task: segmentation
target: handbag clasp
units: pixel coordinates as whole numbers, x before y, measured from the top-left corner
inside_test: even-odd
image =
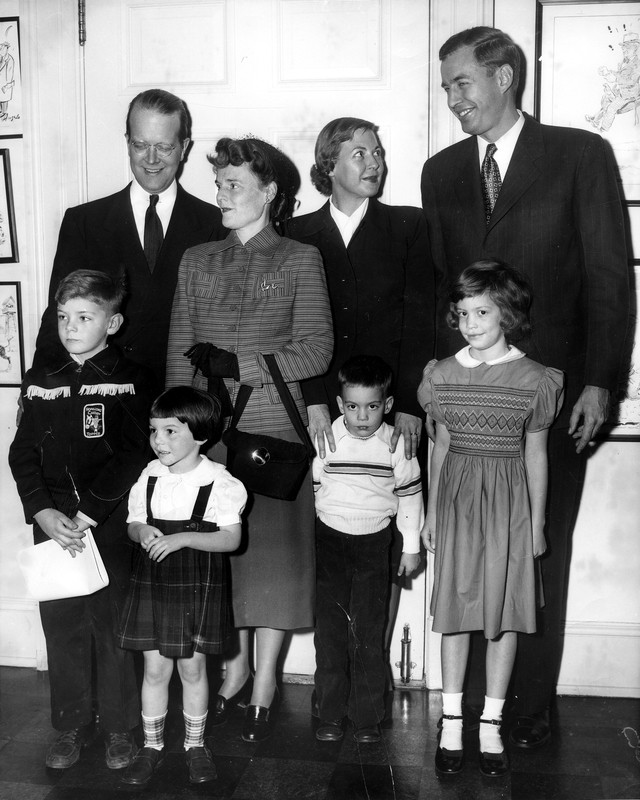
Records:
[[[269,452],[267,448],[263,447],[259,447],[251,453],[251,459],[259,466],[263,466],[267,464],[271,457]]]

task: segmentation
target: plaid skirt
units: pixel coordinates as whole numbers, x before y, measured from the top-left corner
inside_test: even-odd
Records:
[[[226,554],[207,552],[186,548],[173,552],[160,562],[150,559],[144,550],[138,546],[118,638],[120,647],[135,650],[157,650],[167,658],[188,658],[195,652],[220,655],[227,648],[232,624],[229,590],[228,559]],[[204,521],[197,512],[199,506],[204,511],[212,485],[201,487],[191,520],[161,520],[148,516],[149,524],[159,528],[166,536],[187,530],[216,531],[219,527],[214,523]],[[151,486],[148,490],[148,514],[150,509]],[[148,482],[156,484],[152,476]]]

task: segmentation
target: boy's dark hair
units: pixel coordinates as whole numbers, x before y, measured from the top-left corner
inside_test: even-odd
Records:
[[[126,136],[130,139],[131,132],[130,119],[134,110],[149,110],[167,116],[177,115],[179,122],[179,130],[178,137],[181,143],[190,137],[191,119],[187,108],[183,100],[175,95],[162,89],[152,88],[139,93],[130,103],[126,119]]]
[[[450,37],[441,47],[439,51],[439,58],[442,62],[449,56],[461,49],[468,46],[472,48],[475,59],[479,65],[485,68],[491,77],[504,63],[512,67],[513,75],[512,92],[516,91],[519,83],[521,67],[521,59],[520,50],[509,35],[498,29],[484,26],[477,26],[457,33]]]
[[[215,154],[206,157],[216,170],[230,165],[239,167],[245,162],[263,186],[275,181],[277,188],[276,195],[270,206],[270,220],[274,225],[279,226],[292,217],[297,205],[296,195],[300,188],[299,174],[293,162],[279,149],[267,142],[255,137],[249,137],[238,139],[224,137],[217,141]]]
[[[358,130],[371,131],[377,136],[378,127],[373,123],[359,118],[343,117],[332,120],[319,133],[315,146],[315,163],[310,172],[312,183],[321,194],[328,196],[332,194],[332,184],[329,174],[334,168],[339,155],[342,144],[351,140]]]
[[[121,272],[114,276],[97,270],[81,269],[71,273],[61,280],[54,298],[57,303],[64,303],[76,297],[87,299],[109,310],[111,314],[119,313],[126,295],[126,284],[124,272]]]
[[[393,372],[391,368],[384,360],[377,356],[365,355],[359,355],[349,359],[343,364],[338,373],[339,392],[342,395],[345,386],[363,386],[369,388],[382,388],[386,400],[390,395],[390,391],[393,380]]]
[[[154,400],[150,410],[150,418],[162,419],[175,418],[189,427],[194,439],[210,442],[217,441],[221,416],[220,410],[221,406],[218,398],[195,388],[187,385],[173,387],[167,390]]]
[[[515,342],[530,336],[532,328],[529,319],[529,310],[532,298],[530,285],[524,275],[514,268],[499,260],[484,260],[476,262],[465,269],[458,277],[449,292],[449,309],[447,313],[447,323],[452,329],[459,330],[459,324],[455,309],[457,303],[466,298],[471,298],[487,293],[497,305],[501,313],[500,325],[508,342]]]

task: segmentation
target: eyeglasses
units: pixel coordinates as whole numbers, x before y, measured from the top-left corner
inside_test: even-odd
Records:
[[[134,140],[129,143],[137,155],[144,155],[148,153],[151,148],[154,148],[159,156],[164,158],[170,156],[177,146],[164,143],[151,144],[143,141]]]

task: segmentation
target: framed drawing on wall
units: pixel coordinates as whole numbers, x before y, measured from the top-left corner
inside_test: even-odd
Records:
[[[0,386],[20,386],[24,375],[23,329],[20,284],[19,282],[0,282]]]
[[[19,21],[17,17],[0,17],[0,138],[19,137],[23,135],[22,110],[22,94],[20,56],[20,42]]]
[[[608,429],[608,435],[639,437],[640,433],[640,326],[638,322],[640,247],[640,4],[634,0],[539,0],[536,93],[537,114],[541,123],[583,129],[601,135],[610,146],[618,168],[620,192],[626,216],[632,298],[628,342],[624,358],[625,372]]]
[[[18,252],[12,184],[10,162],[10,149],[0,149],[0,263],[18,262]]]

